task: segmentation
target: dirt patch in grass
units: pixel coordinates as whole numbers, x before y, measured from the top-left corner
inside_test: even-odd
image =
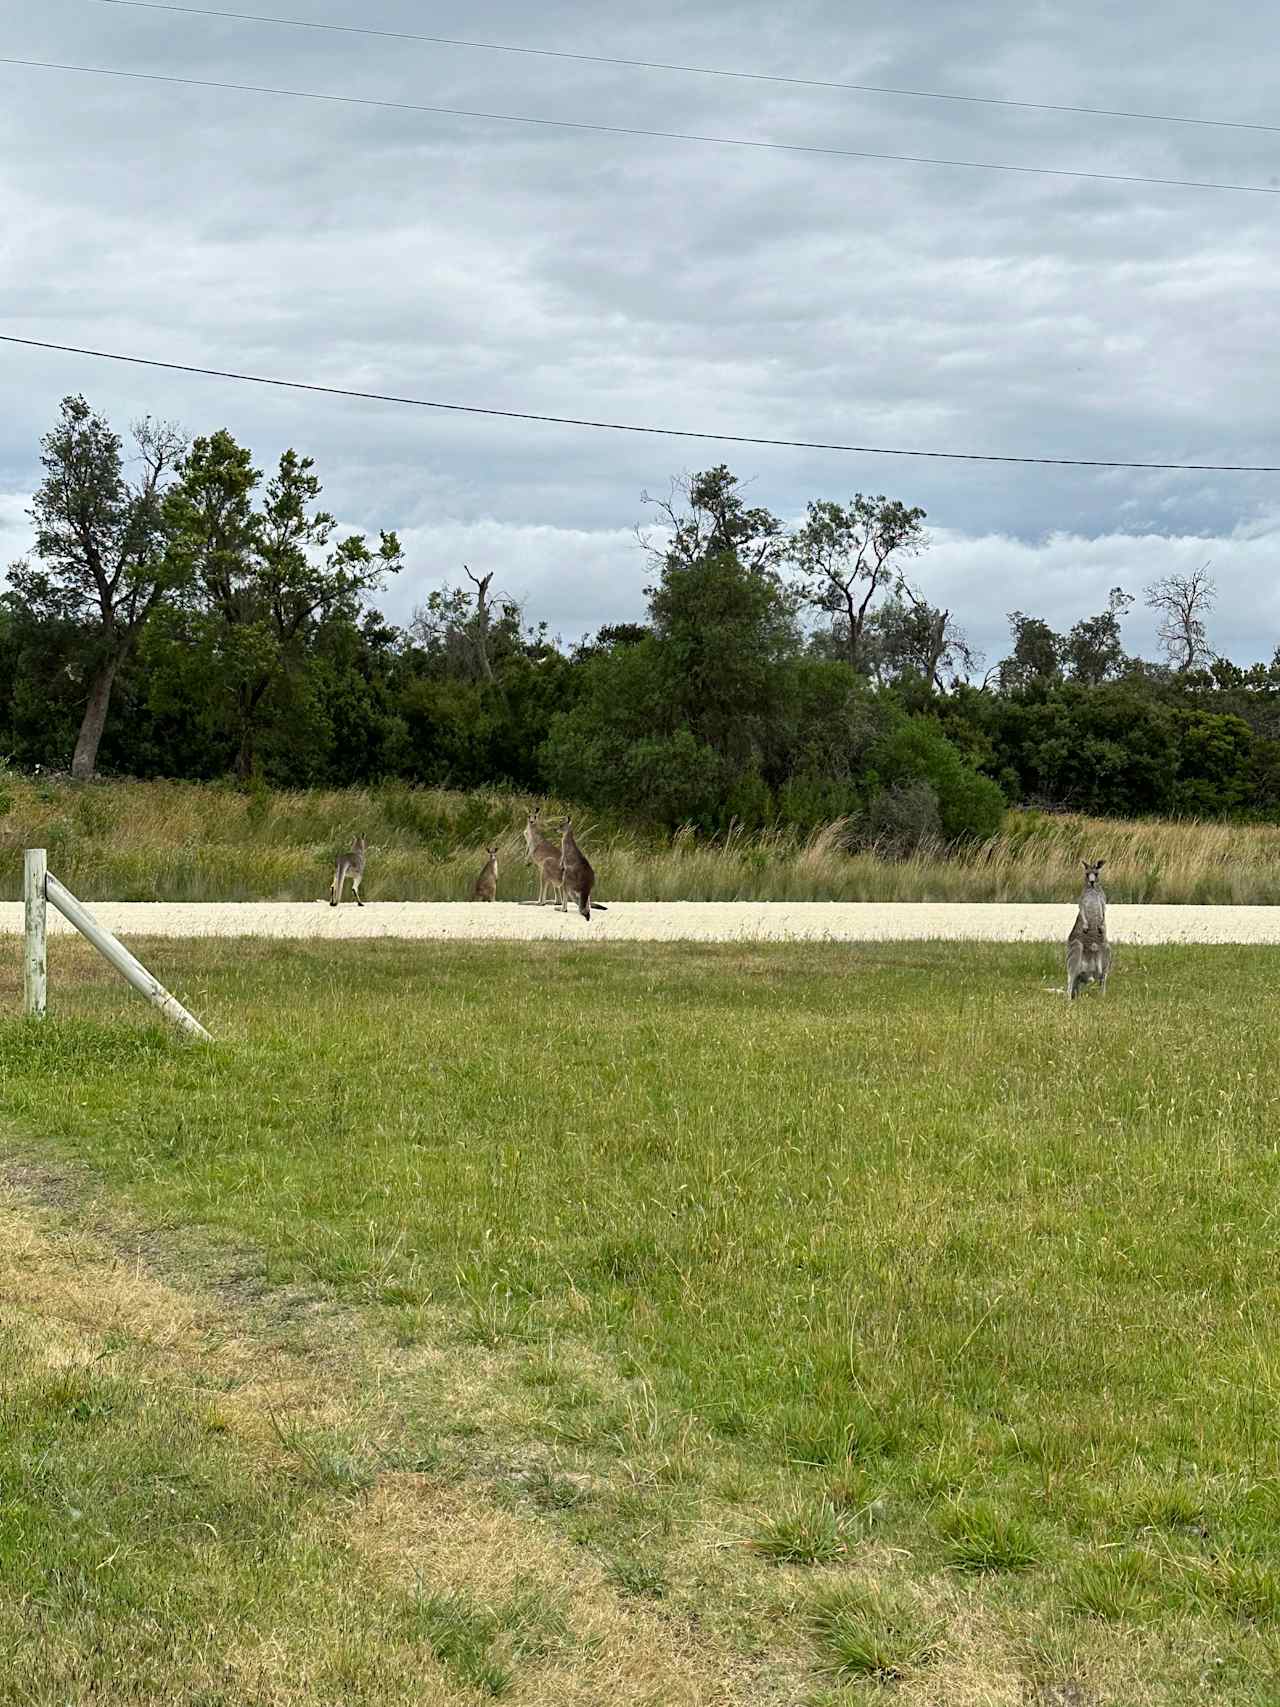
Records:
[[[505,1509],[492,1499],[493,1475],[401,1469],[403,1422],[369,1382],[369,1346],[334,1327],[355,1328],[358,1313],[313,1298],[310,1312],[267,1289],[248,1302],[234,1262],[224,1258],[223,1288],[212,1286],[215,1252],[193,1251],[200,1289],[175,1285],[149,1259],[160,1252],[169,1271],[181,1269],[185,1236],[111,1221],[89,1183],[71,1171],[20,1160],[5,1164],[0,1191],[0,1342],[25,1337],[50,1379],[85,1378],[85,1395],[58,1396],[92,1414],[95,1370],[146,1389],[148,1403],[194,1408],[210,1437],[234,1443],[261,1478],[252,1497],[266,1507],[277,1497],[276,1482],[305,1490],[288,1520],[297,1577],[278,1605],[215,1630],[207,1660],[177,1652],[171,1700],[193,1699],[218,1684],[235,1698],[275,1704],[343,1699],[449,1701],[496,1694],[515,1702],[600,1703],[717,1707],[784,1699],[759,1666],[681,1616],[618,1593],[597,1561],[528,1509]],[[116,1673],[100,1642],[96,1673],[65,1669],[61,1686],[92,1687],[107,1701],[145,1699],[128,1680],[128,1646],[121,1644]],[[58,1631],[47,1619],[27,1640],[32,1651]],[[68,1650],[94,1639],[81,1623],[67,1635]],[[157,1473],[177,1480],[185,1467],[175,1460]],[[88,1210],[94,1231],[81,1231],[72,1218]]]
[[[572,1632],[572,1643],[553,1653],[512,1699],[593,1706],[605,1702],[686,1707],[777,1698],[772,1689],[763,1694],[759,1665],[720,1646],[686,1618],[619,1597],[596,1561],[548,1528],[532,1524],[515,1513],[484,1506],[467,1487],[427,1477],[401,1475],[384,1477],[356,1518],[354,1541],[390,1580],[409,1590],[419,1580],[449,1581],[471,1603],[492,1607],[531,1604],[561,1611]]]

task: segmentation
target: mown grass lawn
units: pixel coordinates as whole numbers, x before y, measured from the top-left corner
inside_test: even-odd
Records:
[[[0,1025],[0,1119],[12,1150],[88,1164],[180,1253],[222,1243],[272,1284],[321,1284],[358,1313],[367,1379],[430,1440],[424,1461],[472,1474],[596,1561],[619,1598],[685,1619],[758,1669],[721,1699],[783,1699],[768,1656],[801,1655],[811,1700],[838,1700],[891,1686],[900,1701],[1096,1703],[1275,1700],[1280,1692],[1279,1110],[1273,952],[1241,949],[1120,950],[1109,997],[1065,1004],[1057,955],[1040,947],[278,944],[165,942],[143,956],[220,1038],[212,1049],[171,1040],[76,944],[54,944],[49,1021]],[[383,1473],[372,1453],[361,1499]]]

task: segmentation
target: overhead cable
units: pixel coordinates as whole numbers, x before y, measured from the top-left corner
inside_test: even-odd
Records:
[[[1210,191],[1280,196],[1280,185],[1246,184],[979,161],[703,134],[504,113],[217,80],[0,56],[0,65],[182,87],[273,96],[320,103],[624,137],[710,145],[758,151],[998,172],[1008,174]]]
[[[310,393],[453,413],[625,433],[769,447],[813,450],[850,454],[963,462],[1171,472],[1280,474],[1280,465],[1184,463],[1095,458],[1077,458],[911,449],[637,424],[443,401],[269,376],[102,350],[0,333],[0,343],[63,353],[164,370]]]
[[[1266,123],[971,94],[867,83],[840,81],[512,44],[206,7],[171,4],[166,0],[90,0],[90,3],[146,11],[245,22],[521,56],[634,69],[651,70],[805,88],[1148,122],[1280,134],[1280,125]]]

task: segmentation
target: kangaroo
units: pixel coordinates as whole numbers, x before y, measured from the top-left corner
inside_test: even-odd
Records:
[[[561,848],[562,893],[559,910],[567,912],[569,896],[575,900],[580,914],[589,922],[591,915],[591,894],[595,881],[594,870],[578,846],[572,832],[572,819],[565,821],[562,833]],[[599,911],[608,910],[604,906],[597,904]]]
[[[1098,876],[1105,861],[1084,862],[1085,879],[1077,916],[1067,940],[1067,996],[1073,1001],[1080,987],[1090,982],[1098,982],[1104,995],[1112,955],[1107,939],[1105,916],[1106,898]]]
[[[488,861],[473,886],[473,900],[481,902],[494,902],[496,895],[498,868],[498,848],[494,845],[488,849]]]
[[[367,842],[364,836],[358,836],[354,841],[350,850],[336,858],[334,877],[330,889],[330,905],[336,907],[341,900],[347,877],[351,877],[352,889],[357,905],[361,906],[360,889],[365,867]]]
[[[529,811],[524,833],[528,859],[539,871],[540,883],[538,906],[545,905],[548,894],[558,901],[562,887],[561,880],[561,851],[545,834],[535,811]]]

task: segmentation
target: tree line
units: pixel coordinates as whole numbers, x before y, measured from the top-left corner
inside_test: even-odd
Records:
[[[928,546],[924,510],[879,495],[815,501],[791,531],[724,465],[673,482],[665,497],[641,496],[651,520],[636,533],[652,572],[645,622],[611,624],[567,647],[501,589],[502,565],[465,566],[457,583],[431,593],[404,627],[388,623],[376,599],[404,563],[396,532],[340,535],[311,460],[288,449],[268,474],[226,429],[189,440],[170,423],[139,422],[129,444],[81,396],[69,396],[41,446],[42,479],[32,504],[34,552],[11,567],[0,603],[0,680],[6,688],[0,749],[18,767],[198,779],[232,776],[291,787],[354,785],[396,779],[464,788],[495,785],[568,796],[672,829],[687,823],[712,831],[781,823],[807,829],[841,816],[885,847],[992,833],[1010,802],[1128,815],[1280,817],[1280,655],[1245,669],[1215,655],[1207,633],[1216,591],[1206,568],[1152,582],[1143,595],[1159,616],[1159,660],[1127,653],[1122,625],[1135,597],[1116,587],[1104,608],[1060,633],[1034,614],[1011,612],[1009,654],[985,671],[954,612],[930,603],[917,572]]]

